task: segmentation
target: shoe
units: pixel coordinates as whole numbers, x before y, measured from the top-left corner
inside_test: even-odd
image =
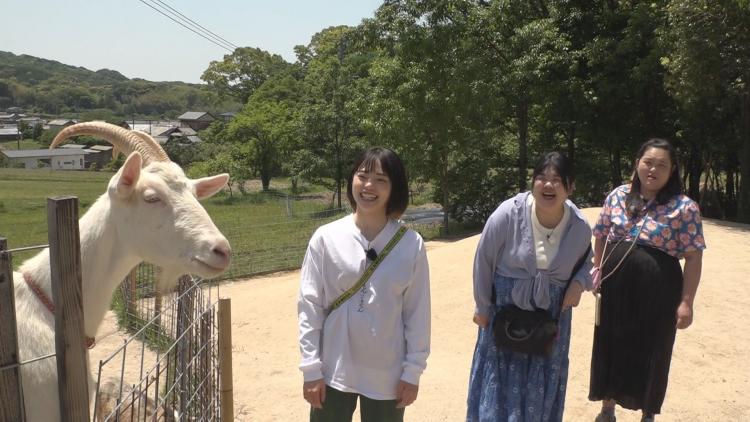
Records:
[[[641,422],[655,422],[655,416],[653,415],[643,415],[641,419]]]
[[[616,417],[614,413],[610,413],[600,412],[595,419],[594,422],[616,422]]]

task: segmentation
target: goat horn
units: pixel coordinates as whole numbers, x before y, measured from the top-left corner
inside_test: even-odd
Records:
[[[83,122],[65,128],[56,135],[49,147],[51,150],[72,136],[85,135],[96,136],[104,139],[111,143],[116,151],[120,151],[127,154],[137,151],[141,153],[144,166],[154,161],[170,161],[163,149],[151,138],[152,143],[138,135],[133,131],[111,124],[103,122]]]
[[[162,161],[170,161],[167,154],[159,143],[148,133],[136,130],[131,131],[138,136],[153,149],[156,154],[167,158]]]

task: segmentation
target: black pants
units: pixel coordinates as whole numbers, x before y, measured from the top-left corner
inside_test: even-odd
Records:
[[[360,401],[360,416],[362,422],[403,422],[404,408],[396,409],[396,400],[374,400],[356,393],[352,393],[342,392],[326,385],[326,395],[322,409],[317,409],[311,408],[310,417],[310,422],[350,422],[357,405],[358,397]]]

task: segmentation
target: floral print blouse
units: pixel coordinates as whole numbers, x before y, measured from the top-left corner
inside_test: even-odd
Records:
[[[706,249],[703,233],[700,211],[698,204],[684,194],[676,195],[665,204],[660,206],[654,199],[645,204],[645,217],[633,219],[626,214],[626,197],[630,190],[630,185],[622,185],[611,192],[606,199],[598,220],[593,230],[593,235],[598,238],[607,238],[610,242],[622,240],[631,241],[638,232],[640,223],[644,223],[637,243],[655,247],[677,258],[682,258],[685,253]]]

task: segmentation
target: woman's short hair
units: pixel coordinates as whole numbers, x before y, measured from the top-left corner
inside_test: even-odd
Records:
[[[393,151],[387,148],[381,147],[372,147],[362,152],[355,160],[351,169],[347,182],[347,197],[353,210],[356,211],[356,203],[353,196],[352,187],[354,175],[361,169],[368,171],[372,170],[376,163],[380,163],[381,169],[389,178],[391,186],[391,191],[387,202],[386,211],[386,215],[396,218],[400,217],[407,208],[409,199],[409,193],[408,182],[405,168],[399,156]]]
[[[656,202],[661,205],[666,204],[673,196],[683,193],[683,188],[679,168],[676,150],[670,142],[665,139],[659,138],[650,138],[641,145],[637,153],[636,159],[640,160],[648,149],[653,148],[658,148],[666,150],[668,152],[672,166],[670,176],[666,184],[656,195]],[[631,186],[630,191],[626,198],[626,207],[628,212],[631,216],[635,216],[641,211],[645,204],[641,194],[641,182],[638,176],[638,167],[636,163],[634,167],[631,179]]]
[[[549,168],[553,169],[562,180],[563,185],[568,192],[574,181],[574,174],[571,162],[566,156],[556,151],[547,153],[538,159],[533,171],[532,180],[535,180],[537,176],[541,175]]]

